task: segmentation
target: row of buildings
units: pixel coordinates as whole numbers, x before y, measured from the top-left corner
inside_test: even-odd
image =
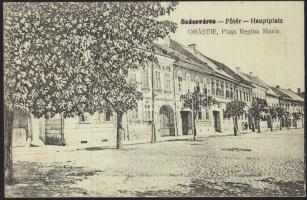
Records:
[[[250,73],[246,74],[238,68],[234,71],[224,64],[209,58],[198,50],[196,44],[185,46],[167,37],[162,43],[156,45],[159,64],[128,72],[130,81],[136,82],[144,96],[143,100],[139,102],[137,109],[130,111],[124,115],[123,122],[125,130],[125,141],[151,141],[152,109],[154,105],[154,118],[157,140],[166,140],[174,138],[192,136],[192,111],[184,108],[180,96],[197,89],[215,98],[219,103],[203,109],[198,113],[196,121],[196,129],[199,136],[233,131],[233,121],[224,117],[226,103],[236,99],[246,102],[247,106],[244,114],[238,120],[239,132],[250,131],[252,120],[247,114],[248,108],[251,104],[254,97],[266,100],[270,106],[281,106],[287,109],[290,114],[288,121],[274,119],[269,124],[265,114],[261,120],[260,125],[262,130],[272,126],[277,129],[281,122],[283,127],[303,127],[303,119],[299,121],[293,120],[290,113],[297,112],[304,113],[304,97],[300,91],[297,93],[288,89],[283,89],[278,86],[271,87],[258,77]],[[51,119],[28,119],[21,114],[17,114],[14,123],[14,146],[23,145],[28,138],[36,145],[63,145],[104,144],[116,141],[116,115],[109,111],[92,115],[87,114],[77,117],[64,119],[60,114]],[[151,102],[154,94],[154,104]]]

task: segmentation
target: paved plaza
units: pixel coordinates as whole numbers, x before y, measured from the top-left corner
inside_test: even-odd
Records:
[[[196,141],[188,140],[159,142],[154,144],[148,144],[126,145],[122,151],[111,148],[93,147],[74,149],[70,149],[66,147],[58,147],[47,151],[48,147],[27,148],[22,151],[16,147],[13,153],[15,177],[18,183],[5,189],[6,197],[40,197],[44,196],[57,197],[77,196],[86,197],[121,196],[175,196],[179,197],[187,196],[305,196],[304,179],[304,129],[291,129],[279,131],[259,133],[250,133],[237,136],[225,135],[219,135],[200,138]]]

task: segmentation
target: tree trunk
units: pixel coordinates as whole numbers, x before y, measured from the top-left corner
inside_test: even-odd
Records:
[[[254,133],[257,127],[258,129],[257,125],[258,125],[256,117],[254,119]]]
[[[262,132],[260,130],[260,120],[258,118],[257,123],[258,129],[258,133]]]
[[[155,105],[155,101],[154,97],[155,99],[154,86],[154,66],[152,62],[151,71],[151,91],[152,89],[151,97],[152,103],[151,101],[152,105],[152,113],[151,111],[152,116],[152,120],[151,135],[151,143],[155,143],[156,141],[156,137],[155,120],[155,113],[154,115],[155,111],[154,112]]]
[[[123,132],[122,119],[122,115],[124,115],[120,112],[118,112],[117,115],[117,144],[116,149],[122,149],[123,145]]]
[[[282,118],[279,119],[280,123],[280,130],[282,130]]]
[[[198,114],[194,115],[193,120],[193,139],[195,142],[197,138],[196,127],[196,119],[197,115]]]
[[[4,159],[4,164],[5,178],[5,182],[8,184],[14,184],[13,167],[12,151],[13,123],[14,112],[10,110],[9,109],[6,105],[5,107],[4,118],[4,154],[5,152]]]
[[[237,132],[237,120],[235,116],[233,119],[234,133],[234,135],[237,136],[238,135]]]

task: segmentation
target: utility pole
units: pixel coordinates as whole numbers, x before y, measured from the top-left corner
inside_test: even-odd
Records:
[[[155,99],[154,88],[154,65],[152,60],[151,73],[151,82],[152,96],[151,94],[152,98],[152,122],[151,133],[152,131],[151,138],[151,143],[155,143],[156,141],[156,134],[155,125],[155,121],[154,116],[155,118],[154,109],[155,104],[154,97]]]

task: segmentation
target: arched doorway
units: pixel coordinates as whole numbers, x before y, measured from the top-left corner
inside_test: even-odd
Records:
[[[161,136],[175,136],[174,118],[174,113],[173,109],[169,106],[163,105],[160,109],[159,116],[160,114],[160,128]]]

